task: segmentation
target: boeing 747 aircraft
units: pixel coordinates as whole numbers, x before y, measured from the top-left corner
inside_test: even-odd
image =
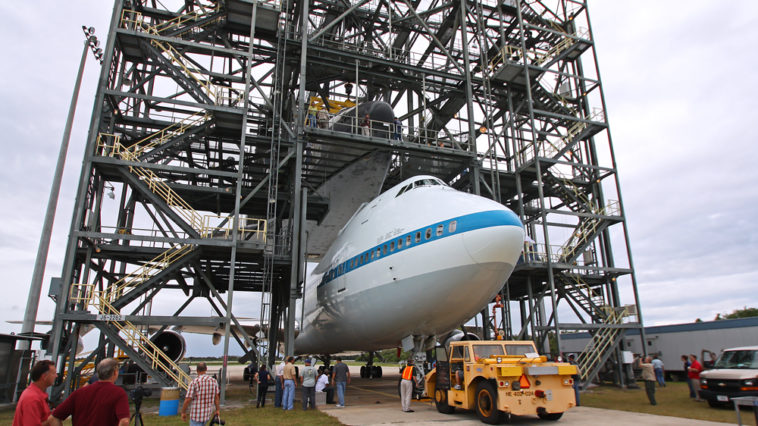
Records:
[[[348,350],[369,351],[399,347],[419,353],[432,347],[436,336],[450,332],[481,311],[502,287],[514,268],[523,246],[524,230],[516,214],[493,200],[455,190],[434,176],[418,176],[406,180],[361,206],[346,223],[309,278],[305,288],[303,327],[295,342],[295,352],[299,354],[331,354]]]

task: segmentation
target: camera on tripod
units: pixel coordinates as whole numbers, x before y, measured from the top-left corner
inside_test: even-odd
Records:
[[[153,394],[151,389],[146,389],[141,386],[138,386],[130,391],[130,396],[135,405],[136,412],[137,410],[138,412],[144,397],[149,397]]]

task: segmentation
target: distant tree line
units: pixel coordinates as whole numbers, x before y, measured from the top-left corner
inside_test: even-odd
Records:
[[[388,350],[378,351],[374,359],[375,362],[396,363],[402,360],[407,360],[411,353],[405,351],[401,352],[400,357],[397,356],[397,349],[386,349]],[[364,353],[356,358],[356,361],[367,362],[368,360],[368,354]]]
[[[743,318],[754,317],[758,316],[758,308],[749,307],[742,307],[744,308],[735,310],[731,313],[727,314],[717,314],[714,320],[733,319]]]

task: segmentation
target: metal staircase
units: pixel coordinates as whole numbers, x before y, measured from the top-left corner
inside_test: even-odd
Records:
[[[124,319],[119,310],[111,304],[113,292],[110,288],[104,291],[97,291],[94,284],[72,284],[69,300],[75,303],[81,303],[84,309],[89,306],[93,306],[106,324],[111,325],[114,330],[97,323],[98,328],[110,335],[112,341],[117,345],[143,368],[154,373],[158,373],[157,377],[164,385],[169,386],[174,382],[183,389],[187,390],[191,380],[190,376],[186,373],[132,323]]]
[[[84,306],[93,306],[112,328],[98,325],[100,329],[144,368],[155,373],[167,384],[173,380],[182,388],[187,389],[190,378],[136,327],[121,316],[120,309],[136,298],[170,272],[181,267],[193,257],[189,255],[197,248],[189,244],[176,244],[102,290],[97,292],[93,284],[80,284],[72,285],[71,301],[83,302]],[[154,26],[138,11],[124,10],[121,17],[121,25],[152,35],[149,42],[141,41],[144,51],[191,96],[201,103],[215,104],[221,91],[206,79],[207,72],[187,58],[169,42],[159,39],[158,36],[180,37],[185,36],[195,29],[204,27],[220,20],[219,5],[205,7],[199,3],[200,8]],[[127,146],[122,145],[120,135],[100,133],[97,142],[97,153],[135,163],[140,163],[172,142],[209,125],[212,117],[202,109],[178,121]],[[158,197],[182,220],[201,238],[212,238],[220,234],[228,238],[228,229],[210,225],[210,220],[199,213],[181,197],[159,176],[148,168],[131,165],[127,168],[136,178],[140,186]],[[261,232],[265,243],[266,222],[255,225],[256,233]],[[240,222],[240,232],[251,233],[244,222]],[[221,223],[231,223],[231,218],[225,218]]]
[[[557,275],[558,280],[560,281],[567,296],[576,302],[594,321],[605,322],[607,318],[608,311],[608,306],[602,294],[594,289],[587,283],[579,272],[573,271],[573,272],[568,271]]]
[[[630,315],[627,307],[611,308],[605,323],[608,326],[599,328],[592,334],[592,338],[586,347],[580,354],[577,360],[580,378],[583,383],[593,379],[602,367],[617,345],[619,340],[623,337],[622,328],[613,326],[621,325],[625,317]]]
[[[196,62],[192,61],[170,43],[156,38],[151,38],[149,42],[141,41],[142,48],[158,65],[162,70],[168,74],[191,96],[200,103],[209,104],[215,104],[220,90],[207,79],[208,71],[203,69]],[[212,8],[179,16],[170,21],[164,22],[159,25],[154,25],[149,22],[142,13],[132,10],[123,10],[121,21],[122,25],[155,36],[169,35],[173,37],[184,35],[195,27],[186,27],[186,22],[202,22],[203,26],[209,25],[220,20],[224,16],[218,13],[220,5]]]

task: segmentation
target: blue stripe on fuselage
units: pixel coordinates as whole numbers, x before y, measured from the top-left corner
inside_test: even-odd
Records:
[[[339,277],[373,262],[432,241],[474,230],[498,226],[515,226],[522,227],[520,220],[511,210],[492,210],[465,215],[434,223],[391,238],[363,252],[332,268],[323,275],[318,287],[322,286]],[[437,227],[443,225],[442,235],[437,235]],[[451,222],[456,222],[455,229],[451,231]],[[431,230],[431,236],[427,238],[427,230]],[[416,237],[420,232],[420,241],[416,242]],[[394,249],[387,248],[394,243]],[[402,241],[402,246],[398,245],[397,241]],[[407,244],[409,236],[411,243]]]

